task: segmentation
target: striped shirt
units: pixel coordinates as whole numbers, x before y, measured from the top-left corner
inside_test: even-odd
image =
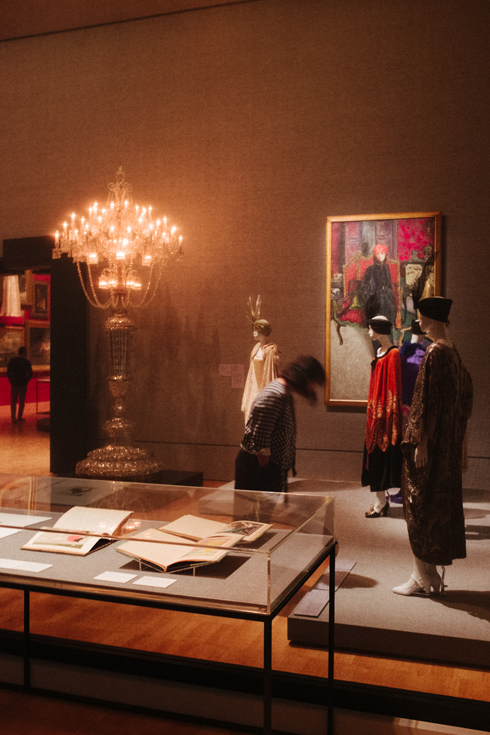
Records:
[[[262,450],[270,450],[270,458],[272,462],[280,467],[284,480],[286,480],[288,471],[295,466],[296,425],[293,398],[287,391],[285,386],[278,380],[274,380],[265,387],[257,397],[252,406],[250,415],[246,425],[241,447],[245,451],[251,454],[266,453]]]

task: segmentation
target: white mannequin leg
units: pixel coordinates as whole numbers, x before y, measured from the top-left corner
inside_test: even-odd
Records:
[[[441,578],[437,571],[436,565],[426,563],[414,556],[414,563],[412,575],[406,583],[393,588],[393,593],[407,596],[425,591],[426,594],[430,594],[431,588],[437,593],[443,594],[443,583]]]

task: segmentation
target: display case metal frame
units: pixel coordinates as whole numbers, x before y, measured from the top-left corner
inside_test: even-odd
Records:
[[[215,605],[194,598],[187,601],[181,596],[173,596],[164,590],[160,592],[114,588],[95,583],[83,584],[78,581],[47,579],[14,571],[0,570],[0,587],[23,591],[23,688],[35,692],[31,679],[31,595],[37,593],[152,608],[259,622],[263,624],[263,731],[265,735],[272,735],[272,624],[274,619],[321,565],[328,559],[330,567],[329,582],[329,642],[328,670],[326,683],[327,735],[333,735],[334,651],[335,617],[335,558],[336,542],[333,535],[295,577],[292,583],[287,585],[285,594],[278,597],[264,609],[248,609],[227,604]],[[25,507],[32,512],[32,497]],[[42,512],[38,505],[37,512]],[[22,529],[31,531],[38,529]]]

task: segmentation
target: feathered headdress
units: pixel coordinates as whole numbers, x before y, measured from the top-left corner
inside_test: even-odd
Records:
[[[261,299],[260,295],[258,295],[254,306],[252,297],[249,297],[248,302],[248,310],[247,317],[250,322],[252,330],[256,330],[260,333],[268,336],[272,329],[270,323],[264,319],[260,319]]]

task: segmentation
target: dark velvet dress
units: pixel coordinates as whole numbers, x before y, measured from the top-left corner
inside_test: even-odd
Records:
[[[371,369],[362,474],[361,479],[363,487],[369,485],[372,492],[384,491],[392,487],[400,487],[402,456],[400,445],[402,437],[402,408],[400,354],[398,349],[393,346],[381,357],[376,357],[371,364]]]
[[[402,475],[402,493],[409,538],[413,553],[419,559],[427,563],[439,565],[450,565],[453,559],[466,557],[465,530],[462,496],[462,477],[463,445],[467,422],[471,414],[473,393],[471,377],[462,362],[456,349],[438,341],[429,346],[420,367],[414,392],[407,430],[402,445],[404,456]],[[429,435],[427,464],[419,469],[415,464],[415,450],[423,435]]]
[[[392,285],[391,274],[389,266],[386,262],[380,262],[375,259],[373,263],[365,271],[362,284],[360,288],[360,297],[364,307],[366,318],[369,319],[377,315],[383,315],[394,324],[396,319],[396,303]]]

